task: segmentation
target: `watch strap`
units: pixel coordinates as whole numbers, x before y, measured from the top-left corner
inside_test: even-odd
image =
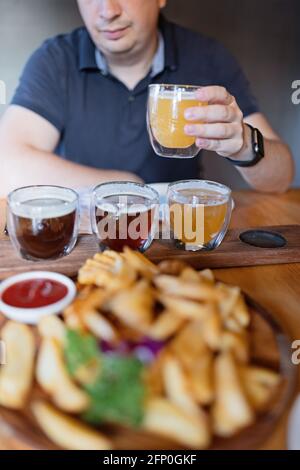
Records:
[[[264,147],[264,140],[263,136],[259,130],[246,123],[246,125],[250,128],[251,132],[251,141],[254,157],[253,159],[248,161],[238,160],[233,159],[226,157],[227,160],[231,162],[234,166],[243,167],[250,167],[254,166],[265,156]]]

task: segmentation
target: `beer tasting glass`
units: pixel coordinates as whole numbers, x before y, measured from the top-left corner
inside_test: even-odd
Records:
[[[71,189],[57,186],[41,186],[30,186],[17,189],[11,192],[8,197],[7,208],[7,220],[9,236],[15,248],[22,257],[28,260],[35,261],[42,259],[57,259],[70,253],[76,244],[78,234],[79,222],[79,199],[77,193]]]
[[[214,182],[202,180],[189,180],[172,183],[168,186],[167,196],[169,209],[169,219],[171,238],[178,248],[182,248],[188,251],[208,250],[212,250],[218,247],[221,243],[227,231],[230,222],[232,210],[232,201],[231,190],[227,187],[221,184]]]
[[[91,208],[91,218],[93,231],[98,240],[100,249],[102,251],[109,249],[120,251],[126,246],[138,251],[143,252],[151,245],[158,227],[159,211],[159,194],[153,189],[147,185],[130,182],[107,182],[99,185],[93,190]]]
[[[184,85],[153,84],[149,86],[148,98],[147,121],[148,132],[152,146],[156,154],[163,157],[176,158],[193,158],[198,154],[200,149],[195,145],[196,137],[185,134],[184,130],[185,124],[192,124],[185,119],[184,113],[187,108],[208,105],[204,102],[199,102],[196,97],[196,92],[200,87]],[[195,124],[200,123],[196,121]]]

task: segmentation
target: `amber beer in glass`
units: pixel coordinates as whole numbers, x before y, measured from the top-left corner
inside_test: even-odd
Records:
[[[173,240],[178,247],[191,251],[206,250],[212,250],[218,247],[222,241],[226,233],[231,218],[232,206],[231,190],[225,186],[218,183],[202,180],[178,181],[169,185],[167,194],[169,209],[169,221]]]
[[[137,251],[144,252],[151,244],[156,233],[159,214],[159,194],[149,186],[141,184],[128,182],[112,182],[98,185],[93,191],[91,209],[91,218],[93,231],[98,240],[101,252],[109,248],[116,251],[122,251],[125,246]]]
[[[196,92],[200,87],[185,85],[172,85],[154,84],[149,86],[148,106],[147,117],[147,125],[151,143],[154,150],[159,156],[177,158],[190,158],[194,157],[198,154],[199,150],[195,143],[196,137],[185,134],[184,129],[185,125],[191,123],[185,119],[184,111],[188,108],[207,105],[207,103],[198,101],[196,97]]]
[[[79,199],[77,193],[71,189],[57,186],[30,186],[17,189],[9,194],[8,199],[8,229],[9,235],[14,246],[21,256],[26,259],[36,261],[42,259],[55,259],[69,254],[77,242],[79,219]]]

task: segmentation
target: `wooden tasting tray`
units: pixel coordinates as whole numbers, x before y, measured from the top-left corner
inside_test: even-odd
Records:
[[[300,262],[300,225],[287,225],[285,226],[251,227],[229,230],[223,242],[219,248],[211,252],[188,252],[177,249],[169,242],[164,240],[156,240],[145,254],[155,262],[168,259],[179,259],[187,262],[197,268],[218,268],[252,266],[293,263]],[[17,273],[32,270],[44,270],[57,271],[75,278],[80,267],[88,257],[92,257],[98,250],[97,242],[92,235],[81,235],[75,248],[71,254],[58,260],[33,262],[22,260],[16,253],[9,239],[0,240],[0,280]],[[245,244],[238,238],[241,232],[254,228],[262,230],[271,230],[285,237],[288,242],[284,248],[259,248]]]

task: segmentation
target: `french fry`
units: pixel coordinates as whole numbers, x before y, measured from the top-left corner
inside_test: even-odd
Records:
[[[230,315],[224,319],[223,324],[225,328],[226,329],[231,332],[236,333],[238,334],[243,333],[244,329],[238,321],[234,316]]]
[[[175,313],[179,316],[187,320],[197,320],[202,319],[212,311],[212,303],[201,303],[191,300],[180,298],[176,298],[168,294],[158,294],[157,297],[160,302],[164,305],[166,309],[171,311]]]
[[[36,379],[40,386],[48,393],[49,393],[54,403],[61,409],[65,411],[77,413],[82,412],[87,409],[89,402],[88,395],[73,382],[68,374],[64,360],[62,347],[58,342],[51,338],[45,338],[42,342],[39,352],[36,370]]]
[[[237,300],[237,301],[234,306],[232,311],[232,315],[243,328],[247,328],[249,326],[250,322],[250,315],[246,304],[244,299],[242,295],[240,295]]]
[[[68,450],[110,450],[113,448],[112,443],[105,435],[87,426],[80,421],[61,412],[46,402],[37,401],[32,403],[31,409],[36,420],[39,425],[48,438],[61,448]]]
[[[108,251],[103,254],[97,254],[92,260],[88,260],[83,267],[79,270],[78,277],[79,283],[85,285],[94,285],[105,289],[112,293],[121,289],[131,286],[135,281],[137,276],[136,271],[132,266],[123,259],[121,255],[112,251]],[[107,259],[112,260],[112,263],[108,262]],[[100,260],[105,260],[104,262]]]
[[[242,386],[237,367],[231,354],[229,353],[222,353],[215,361],[215,390],[216,396],[214,404],[212,408],[213,425],[215,434],[222,437],[229,437],[252,423],[254,419],[254,413],[246,397]]]
[[[33,379],[35,348],[35,340],[31,330],[28,326],[10,321],[3,327],[1,333],[2,339],[6,346],[7,363],[1,366],[0,375],[0,405],[14,409],[22,409],[25,405],[32,386]]]
[[[177,332],[180,327],[184,324],[184,319],[170,311],[166,310],[160,313],[160,314],[151,325],[149,330],[147,334],[150,338],[157,340],[166,340]]]
[[[152,279],[153,276],[159,272],[158,267],[143,255],[141,253],[134,251],[127,247],[124,248],[123,256],[128,263],[139,273],[145,277],[145,278]]]
[[[96,337],[114,344],[118,339],[119,335],[115,327],[111,323],[105,316],[101,314],[94,310],[86,312],[83,318],[84,325],[86,326],[89,331],[93,333]]]
[[[200,273],[190,267],[185,267],[180,274],[180,279],[182,279],[184,281],[190,282],[194,282],[199,283],[200,279],[199,274],[200,276]]]
[[[213,374],[213,363],[214,361],[213,354],[208,350],[205,352],[187,368],[187,375],[191,391],[197,403],[204,406],[210,405],[213,401],[215,396]]]
[[[204,269],[206,270],[203,270],[198,273],[201,276],[199,277],[205,280],[205,281],[210,282],[214,284],[215,280],[215,278],[212,270],[208,269]]]
[[[221,347],[222,327],[222,320],[216,305],[214,304],[210,304],[210,310],[207,315],[203,318],[202,323],[202,334],[204,340],[210,348],[214,351],[218,351]]]
[[[240,288],[238,287],[229,286],[218,282],[216,285],[216,289],[217,289],[221,297],[219,304],[219,307],[222,318],[224,319],[228,318],[231,314],[239,297],[240,297]]]
[[[201,449],[207,448],[210,443],[211,437],[209,423],[206,415],[201,409],[197,416],[193,416],[189,413],[187,413],[173,403],[163,398],[153,398],[148,401],[145,408],[145,412],[143,424],[144,429],[151,432],[165,436],[181,444],[190,448]]]
[[[162,371],[164,387],[167,398],[173,403],[178,406],[186,412],[196,416],[199,412],[199,408],[196,402],[193,398],[191,393],[190,393],[188,380],[182,367],[179,361],[175,357],[168,353],[163,360],[162,367]]]
[[[280,376],[276,372],[263,368],[252,366],[241,367],[240,372],[243,385],[246,394],[251,404],[256,411],[261,412],[267,408],[270,401],[273,395],[276,391],[280,382]]]
[[[221,294],[209,283],[204,281],[200,282],[200,276],[198,282],[194,282],[184,280],[184,279],[173,276],[165,275],[159,275],[154,278],[154,282],[157,287],[163,292],[169,295],[173,295],[177,297],[181,297],[192,300],[205,301],[210,301],[210,302],[218,300],[221,298]]]
[[[238,362],[245,364],[249,361],[249,343],[248,338],[246,332],[241,333],[237,333],[229,331],[223,331],[221,339],[221,349],[224,353],[230,351]]]
[[[164,274],[178,276],[183,272],[183,270],[187,268],[188,266],[186,263],[180,260],[167,260],[163,261],[158,264],[159,273]]]
[[[63,344],[65,340],[66,331],[66,327],[64,322],[58,317],[53,315],[49,315],[51,316],[46,316],[41,318],[38,324],[38,330],[40,334],[43,338],[53,338],[61,344]]]
[[[204,341],[202,333],[202,321],[194,321],[186,324],[178,334],[173,338],[169,344],[169,349],[173,352],[183,365],[186,369],[190,369],[200,357],[207,353],[208,347]]]
[[[124,289],[114,295],[106,305],[106,309],[111,311],[116,317],[129,326],[133,327],[139,331],[145,331],[150,326],[153,317],[154,297],[152,289],[147,280],[141,280],[134,285],[134,286],[127,289]]]
[[[75,329],[85,329],[85,317],[88,312],[93,312],[97,309],[99,309],[102,307],[109,297],[108,292],[101,288],[88,288],[81,293],[75,300],[75,301],[64,310],[63,314],[66,322],[69,327]]]
[[[148,396],[153,397],[162,396],[164,392],[164,388],[162,372],[162,367],[164,359],[164,353],[160,353],[157,357],[155,361],[154,361],[145,369],[144,374],[144,381],[146,388]]]

